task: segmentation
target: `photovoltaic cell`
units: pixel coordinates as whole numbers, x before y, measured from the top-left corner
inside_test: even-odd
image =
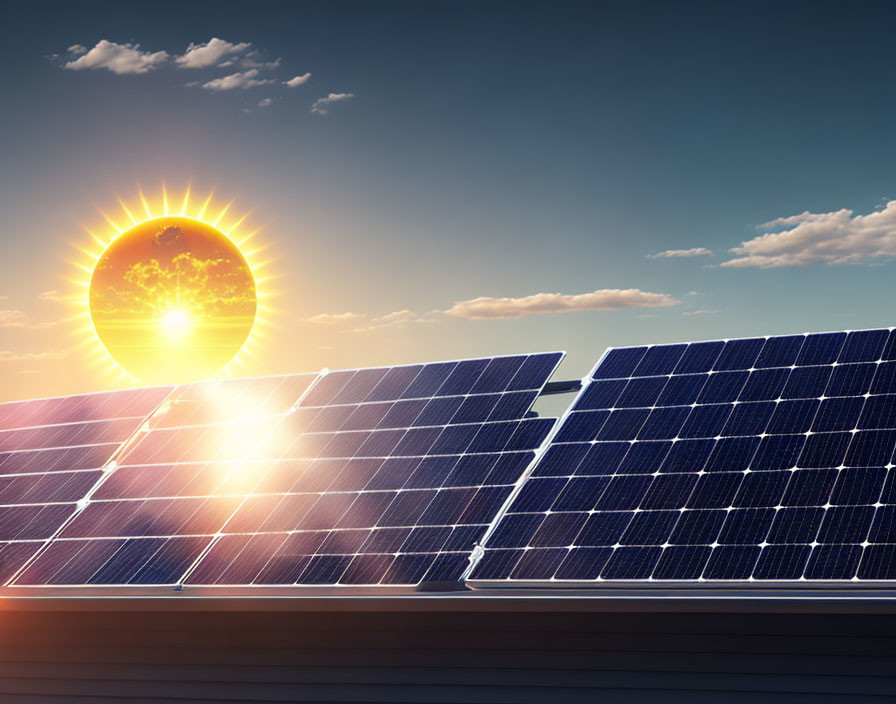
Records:
[[[0,404],[0,582],[8,582],[76,512],[79,503],[91,490],[103,474],[103,469],[150,414],[172,390],[168,386]]]
[[[701,582],[860,582],[896,579],[896,476],[893,457],[896,446],[896,332],[881,329],[608,350],[507,510],[485,540],[485,548],[469,579],[476,585]]]
[[[18,578],[15,585],[401,585],[459,580],[469,563],[470,554],[552,428],[555,420],[527,417],[532,404],[562,357],[558,353],[384,368],[337,371],[326,374],[229,382],[178,389],[117,467],[94,489],[84,507],[39,557]]]

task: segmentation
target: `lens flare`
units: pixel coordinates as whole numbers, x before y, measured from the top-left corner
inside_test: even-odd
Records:
[[[88,324],[83,327],[94,347],[121,372],[143,383],[182,383],[226,374],[252,352],[250,348],[263,333],[267,315],[265,283],[271,278],[261,273],[266,263],[259,260],[260,248],[248,249],[247,245],[256,232],[239,233],[247,215],[227,219],[232,202],[216,207],[211,194],[191,208],[190,188],[178,199],[163,187],[160,202],[156,205],[140,191],[140,208],[132,208],[119,198],[122,217],[103,216],[111,230],[101,235],[89,229],[95,248],[78,247],[83,256],[75,264],[88,275],[77,282],[84,292],[75,298]]]

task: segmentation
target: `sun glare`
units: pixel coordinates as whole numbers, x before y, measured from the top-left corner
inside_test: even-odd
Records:
[[[252,241],[257,232],[243,229],[247,216],[232,216],[231,203],[215,204],[213,196],[192,200],[189,186],[181,197],[174,198],[164,186],[159,197],[153,200],[139,192],[139,209],[119,200],[120,216],[102,214],[107,227],[88,229],[93,247],[78,246],[79,294],[73,297],[79,308],[84,347],[96,353],[97,361],[105,360],[105,368],[145,383],[180,383],[225,375],[251,357],[269,317],[266,263],[260,259],[261,249]]]

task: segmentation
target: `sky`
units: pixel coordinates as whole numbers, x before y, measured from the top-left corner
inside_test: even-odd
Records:
[[[216,3],[30,3],[7,9],[0,35],[3,106],[0,116],[0,400],[85,392],[132,384],[96,361],[95,342],[72,321],[71,280],[87,277],[70,263],[99,212],[121,212],[115,197],[137,203],[138,190],[209,193],[249,217],[272,274],[264,338],[233,373],[246,376],[550,350],[568,351],[560,377],[582,377],[608,346],[896,325],[891,296],[896,238],[896,96],[890,86],[896,51],[890,35],[896,9],[885,4],[715,3]]]

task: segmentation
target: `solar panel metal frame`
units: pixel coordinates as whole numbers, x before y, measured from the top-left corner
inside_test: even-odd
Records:
[[[749,579],[735,580],[712,579],[688,580],[666,579],[616,579],[582,580],[538,579],[493,579],[477,578],[474,573],[488,549],[488,541],[500,525],[528,479],[538,466],[592,383],[600,380],[593,377],[612,350],[644,348],[648,349],[671,346],[758,339],[767,340],[780,337],[869,332],[887,330],[893,336],[896,326],[839,330],[817,331],[776,335],[761,335],[615,347],[607,347],[586,375],[582,379],[581,387],[548,436],[518,486],[490,527],[467,573],[465,582],[470,588],[492,591],[499,590],[563,590],[628,597],[639,594],[663,596],[690,595],[728,597],[790,594],[801,597],[824,598],[828,596],[847,597],[865,592],[896,597],[896,578],[888,580],[855,578],[847,580],[793,579]]]

